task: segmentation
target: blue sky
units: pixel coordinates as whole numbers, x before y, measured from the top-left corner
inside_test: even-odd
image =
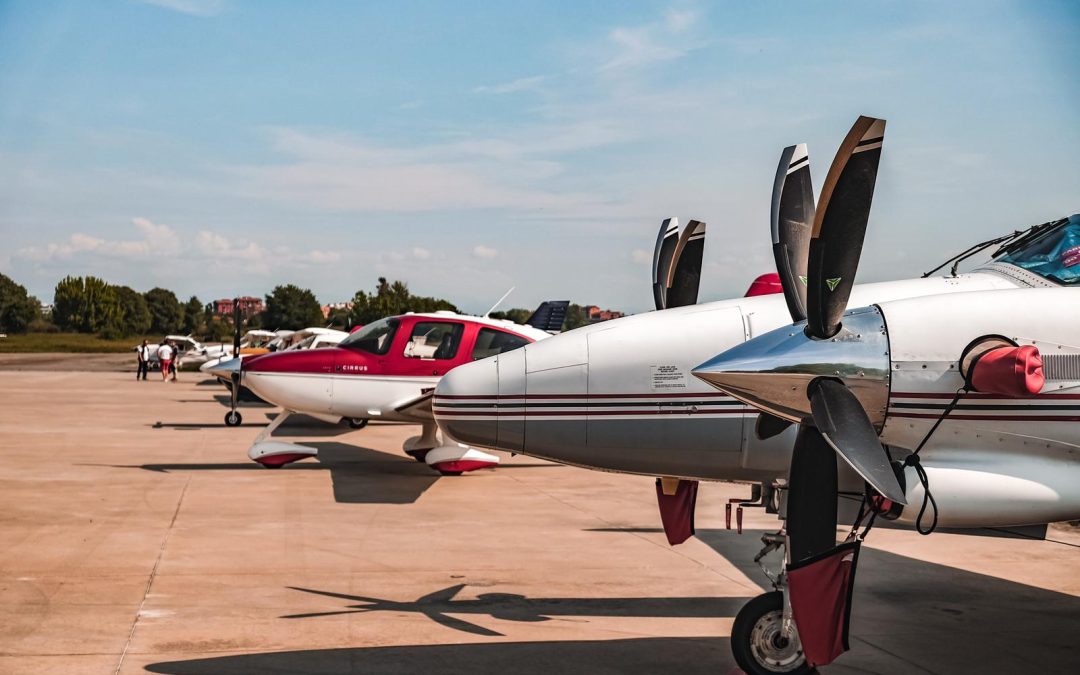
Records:
[[[0,2],[0,269],[46,300],[65,274],[93,274],[143,290],[158,284],[203,299],[264,292],[286,281],[310,287],[325,302],[344,300],[382,275],[406,280],[415,292],[450,298],[467,310],[482,311],[511,286],[518,287],[507,304],[530,307],[545,298],[564,298],[634,311],[651,308],[648,261],[659,220],[669,215],[709,222],[702,300],[731,297],[772,266],[768,243],[769,194],[779,152],[788,143],[808,142],[818,185],[839,143],[858,113],[888,118],[885,148],[859,279],[869,281],[915,275],[978,239],[1080,210],[1080,5],[1075,2],[512,2],[290,2],[219,0]]]

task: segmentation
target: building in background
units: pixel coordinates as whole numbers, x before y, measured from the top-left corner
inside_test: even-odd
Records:
[[[343,310],[347,312],[351,311],[353,304],[350,302],[340,302],[336,303],[332,303],[322,306],[321,309],[324,319],[329,319],[331,314],[332,313],[337,310]]]
[[[262,299],[257,297],[248,296],[244,296],[234,299],[220,299],[213,302],[214,314],[221,316],[231,316],[234,311],[234,302],[239,305],[241,314],[244,319],[248,318],[263,311],[265,307]]]
[[[602,309],[594,305],[586,305],[583,308],[589,322],[594,323],[620,318],[626,315],[624,313],[616,310]]]

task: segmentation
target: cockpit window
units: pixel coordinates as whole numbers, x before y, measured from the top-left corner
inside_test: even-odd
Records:
[[[472,359],[477,360],[514,350],[529,344],[528,340],[520,336],[483,327],[479,332],[472,354]]]
[[[385,355],[389,350],[399,323],[397,318],[386,318],[367,325],[363,328],[350,335],[341,342],[339,346],[352,349],[365,351],[378,355]]]
[[[464,328],[464,324],[456,322],[443,322],[419,322],[415,324],[409,340],[405,346],[403,355],[407,358],[436,359],[451,359],[455,357],[460,343]]]
[[[1080,285],[1080,215],[1075,215],[1062,222],[1060,226],[1051,228],[1019,249],[997,259],[996,262],[1010,263],[1055,282],[1066,285]]]

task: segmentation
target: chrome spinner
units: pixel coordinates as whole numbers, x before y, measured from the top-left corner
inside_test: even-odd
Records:
[[[815,379],[825,377],[842,381],[856,396],[879,433],[886,417],[890,380],[890,360],[888,334],[883,316],[876,306],[848,311],[844,314],[840,331],[832,338],[821,340],[808,336],[805,331],[805,321],[768,332],[722,353],[693,369],[694,375],[734,397],[762,410],[796,423],[811,421],[811,411],[806,387]]]

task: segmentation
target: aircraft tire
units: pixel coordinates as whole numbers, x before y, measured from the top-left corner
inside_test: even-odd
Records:
[[[464,473],[461,471],[449,471],[439,470],[439,473],[444,476],[459,476]]]
[[[365,428],[368,424],[369,420],[365,418],[348,418],[348,424],[351,429],[357,430]]]
[[[747,675],[774,675],[778,673],[793,675],[807,675],[817,672],[808,666],[800,650],[796,651],[777,633],[783,616],[783,597],[781,591],[773,591],[758,596],[746,603],[735,618],[731,634],[731,647],[736,662]]]
[[[241,425],[242,421],[242,415],[237,411],[229,411],[224,418],[225,425],[229,427],[233,427]]]

